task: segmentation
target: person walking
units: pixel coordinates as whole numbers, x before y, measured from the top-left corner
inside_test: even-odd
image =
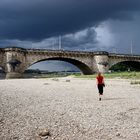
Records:
[[[104,78],[101,74],[100,72],[99,72],[96,78],[97,82],[97,85],[99,93],[99,100],[100,102],[102,98],[101,98],[103,94],[103,88],[105,87]]]

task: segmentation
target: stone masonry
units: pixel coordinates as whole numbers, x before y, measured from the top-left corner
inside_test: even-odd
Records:
[[[20,78],[26,69],[32,65],[38,62],[48,60],[59,60],[63,61],[68,62],[76,66],[80,69],[82,73],[87,75],[89,74],[93,74],[99,72],[104,73],[108,72],[109,68],[113,65],[120,62],[125,61],[133,61],[140,62],[140,55],[133,55],[115,54],[111,54],[107,52],[101,51],[97,52],[93,52],[73,51],[54,50],[36,49],[27,49],[16,47],[9,47],[5,48],[1,48],[0,51],[0,64],[1,68],[5,71],[6,75],[6,78]]]

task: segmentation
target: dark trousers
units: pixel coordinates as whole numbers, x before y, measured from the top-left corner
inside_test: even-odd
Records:
[[[100,95],[103,95],[103,84],[98,84],[98,90]]]

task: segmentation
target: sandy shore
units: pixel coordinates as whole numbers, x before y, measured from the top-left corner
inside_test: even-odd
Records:
[[[53,79],[46,80],[44,79],[38,79],[0,80],[0,140],[32,140],[39,139],[37,136],[40,130],[46,128],[50,131],[51,137],[45,139],[68,140],[140,140],[140,85],[130,85],[130,81],[122,80],[106,80],[106,85],[104,93],[104,98],[102,101],[98,101],[98,97],[96,85],[94,80],[90,80],[69,78],[70,82],[63,78],[57,79],[59,80]]]

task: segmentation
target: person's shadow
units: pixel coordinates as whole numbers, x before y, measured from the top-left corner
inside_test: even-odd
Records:
[[[120,100],[125,98],[105,98],[102,100]]]

